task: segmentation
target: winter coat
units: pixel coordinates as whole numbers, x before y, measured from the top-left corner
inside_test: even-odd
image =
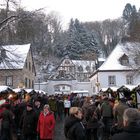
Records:
[[[25,110],[22,115],[20,121],[20,127],[22,130],[23,135],[32,135],[36,134],[36,126],[37,118],[35,113],[34,110],[29,111]]]
[[[123,129],[125,130],[121,133],[117,134],[115,134],[112,138],[112,140],[140,140],[140,124],[132,123],[127,127]]]
[[[40,113],[43,109],[42,106],[37,107],[35,106],[34,105],[34,110],[37,116],[38,119],[40,114]]]
[[[11,129],[11,123],[14,121],[12,119],[13,115],[11,111],[7,109],[6,109],[0,114],[0,118],[2,118],[2,123],[1,121],[2,129]]]
[[[85,114],[86,126],[87,129],[95,129],[99,127],[98,118],[97,114],[96,113],[96,107],[93,103],[93,105],[89,105],[87,109],[87,113]]]
[[[50,110],[52,110],[54,112],[58,111],[57,110],[57,104],[56,99],[51,99],[48,101],[49,107],[50,105]]]
[[[54,135],[55,120],[53,113],[50,112],[50,113],[45,116],[43,113],[44,112],[41,112],[39,118],[37,128],[37,132],[39,133],[40,137],[40,139],[53,139]]]
[[[110,105],[108,101],[104,101],[101,106],[101,115],[104,117],[111,117],[109,118],[113,117],[113,109],[111,105]]]
[[[73,116],[68,116],[65,121],[64,128],[64,133],[66,138],[70,140],[85,140],[86,138],[86,134],[85,129],[81,121],[82,120],[80,120],[77,118]]]
[[[63,100],[58,100],[57,103],[57,110],[58,114],[62,114],[64,111],[64,104]]]

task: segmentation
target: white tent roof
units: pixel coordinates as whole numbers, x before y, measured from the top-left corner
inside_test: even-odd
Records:
[[[118,91],[116,90],[120,87],[108,87],[115,92],[116,91]]]
[[[5,91],[9,89],[13,90],[8,86],[0,86],[0,92]]]
[[[42,90],[35,90],[35,92],[38,92],[40,94],[46,94],[46,92]]]
[[[124,86],[130,90],[132,90],[136,87],[138,86],[136,85],[122,85]]]
[[[26,44],[24,45],[14,45],[2,46],[3,49],[6,50],[6,58],[3,59],[5,60],[1,62],[0,65],[0,69],[22,69],[24,66],[27,56],[28,53],[30,48],[30,44]]]
[[[101,88],[100,92],[101,91],[103,92],[107,91],[108,88]]]
[[[23,89],[28,93],[29,93],[36,90],[32,89]]]

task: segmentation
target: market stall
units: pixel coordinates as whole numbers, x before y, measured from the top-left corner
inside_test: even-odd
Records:
[[[135,105],[137,108],[137,103],[136,90],[135,92],[136,85],[124,85],[120,87],[117,91],[117,92],[119,99],[123,98],[127,100],[130,98],[132,98]]]
[[[0,99],[6,99],[6,100],[8,99],[12,100],[16,100],[17,96],[17,94],[12,90],[13,89],[8,86],[0,86]]]

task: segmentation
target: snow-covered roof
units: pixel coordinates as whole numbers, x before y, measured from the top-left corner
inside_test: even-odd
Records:
[[[98,58],[98,61],[105,61],[107,59],[103,58]]]
[[[6,58],[5,56],[4,61],[3,60],[0,64],[0,69],[22,69],[24,66],[27,56],[28,53],[30,48],[30,44],[27,44],[23,45],[11,45],[3,46],[1,47],[5,50],[6,54]]]
[[[111,53],[107,59],[101,66],[100,68],[99,66],[99,71],[102,70],[129,70],[130,68],[131,67],[121,65],[120,61],[119,60],[123,55],[127,53],[126,48],[125,50],[126,45],[127,47],[132,45],[132,43],[124,43],[126,44],[119,43]]]
[[[12,90],[9,86],[0,86],[0,92],[5,91],[9,89]]]
[[[95,68],[95,61],[91,61],[81,60],[72,60],[72,61],[76,67],[82,66],[83,70],[83,72],[87,72],[87,69],[86,69],[88,65],[92,71],[94,66]]]

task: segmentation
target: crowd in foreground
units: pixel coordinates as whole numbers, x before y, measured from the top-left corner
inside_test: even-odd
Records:
[[[41,96],[32,96],[27,102],[23,99],[18,99],[13,101],[9,100],[0,106],[0,140],[54,140],[54,131],[56,122],[60,121],[64,122],[64,134],[67,140],[124,140],[126,139],[129,140],[135,139],[136,140],[140,140],[140,113],[133,102],[133,100],[131,97],[127,98],[123,98],[118,100],[110,99],[105,93],[101,96],[84,97],[80,97],[76,95],[70,94],[72,95],[65,95],[61,95]]]

